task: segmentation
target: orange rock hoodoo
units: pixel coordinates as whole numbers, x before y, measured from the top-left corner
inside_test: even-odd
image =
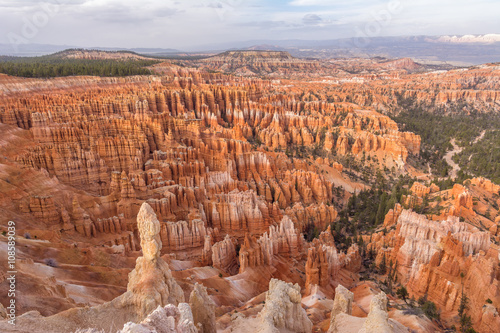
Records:
[[[462,287],[470,300],[470,313],[474,324],[481,327],[483,318],[483,306],[486,299],[491,299],[496,306],[500,305],[499,274],[499,260],[498,249],[490,241],[490,234],[479,230],[467,223],[459,222],[458,217],[450,216],[445,221],[432,221],[423,216],[408,210],[403,210],[397,220],[396,230],[392,231],[384,236],[378,234],[372,235],[372,241],[369,246],[378,250],[377,262],[381,261],[384,255],[387,262],[397,263],[398,280],[406,286],[411,295],[417,298],[426,295],[428,299],[436,303],[445,316],[456,312],[459,307]]]
[[[481,110],[498,109],[498,67],[488,66],[443,73],[421,73],[423,67],[408,59],[389,61],[363,60],[355,72],[350,60],[338,59],[329,62],[295,59],[285,52],[230,52],[195,62],[199,69],[183,67],[166,62],[150,67],[158,75],[121,78],[75,77],[41,80],[16,78],[0,75],[0,182],[1,224],[15,219],[23,238],[23,256],[36,258],[22,263],[24,281],[32,280],[33,289],[56,294],[50,314],[86,303],[98,305],[127,291],[127,274],[133,269],[130,289],[151,292],[155,282],[137,273],[159,262],[162,273],[179,302],[198,281],[208,288],[195,287],[200,308],[211,297],[218,308],[208,314],[193,313],[192,323],[206,321],[214,331],[214,311],[220,328],[244,322],[263,308],[262,320],[280,313],[280,298],[260,306],[272,277],[299,284],[275,289],[293,298],[294,311],[311,318],[315,329],[326,331],[328,303],[339,283],[352,288],[359,280],[364,246],[352,245],[344,252],[334,240],[330,225],[338,222],[339,211],[351,193],[368,187],[349,175],[359,174],[346,160],[366,161],[367,165],[396,173],[411,173],[413,167],[405,163],[420,152],[421,137],[401,130],[394,121],[375,110],[398,109],[400,102],[415,99],[428,108],[449,108],[459,101],[467,101]],[[500,325],[497,310],[500,306],[498,241],[500,220],[484,218],[476,196],[481,191],[496,201],[500,187],[485,179],[475,178],[442,194],[446,206],[443,214],[427,217],[402,208],[416,207],[440,191],[436,186],[415,182],[407,195],[386,214],[384,224],[371,236],[360,233],[367,248],[377,254],[376,262],[397,263],[397,278],[415,298],[425,295],[439,306],[445,319],[456,316],[462,289],[468,294],[474,326],[488,332]],[[186,306],[169,307],[155,298],[154,302],[137,298],[142,324],[147,326],[148,313],[160,303],[171,319],[177,322]],[[154,220],[154,230],[146,231],[135,222],[142,206]],[[308,230],[321,231],[318,238],[308,243],[303,236]],[[41,264],[56,256],[61,267],[46,267]],[[41,310],[40,302],[31,297],[23,306],[23,312],[34,303]],[[494,74],[484,82],[474,77],[488,70]],[[350,313],[366,313],[361,299]],[[460,220],[465,217],[474,217],[477,228]],[[37,274],[53,274],[49,280],[35,278]],[[205,67],[236,75],[206,72]],[[278,79],[272,80],[257,79],[262,73]],[[103,56],[97,51],[87,56],[93,59]],[[30,240],[30,234],[46,241]],[[382,295],[374,303],[386,303]]]

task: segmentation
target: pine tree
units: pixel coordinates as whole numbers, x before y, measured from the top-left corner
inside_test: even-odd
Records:
[[[467,311],[469,308],[469,300],[463,289],[463,281],[464,275],[463,271],[460,275],[462,282],[462,293],[459,307],[458,312],[460,319],[460,324],[461,332],[472,333],[476,331],[472,328],[472,321],[471,316],[467,315]]]
[[[386,264],[386,260],[385,253],[384,254],[380,264],[379,265],[379,272],[381,275],[385,275],[387,270]]]
[[[409,295],[407,289],[403,286],[402,286],[396,291],[396,295],[401,298],[402,298],[405,303],[407,303],[407,298]]]

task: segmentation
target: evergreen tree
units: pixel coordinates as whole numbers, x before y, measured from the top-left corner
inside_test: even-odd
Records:
[[[407,289],[403,286],[402,286],[396,291],[396,295],[401,298],[402,298],[405,303],[407,303],[407,298],[409,295]]]
[[[387,270],[386,263],[386,259],[385,252],[383,256],[383,257],[380,263],[378,269],[379,267],[379,272],[381,275],[385,275]]]

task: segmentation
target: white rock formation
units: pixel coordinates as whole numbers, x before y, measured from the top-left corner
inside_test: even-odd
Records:
[[[117,333],[199,333],[195,326],[190,306],[185,303],[180,303],[178,307],[170,304],[163,307],[160,306],[146,317],[141,323],[137,324],[130,322],[126,323],[122,329]]]
[[[348,290],[341,285],[336,288],[336,292],[330,322],[328,333],[408,333],[408,329],[396,321],[389,318],[387,310],[387,297],[385,293],[381,292],[373,297],[370,304],[370,311],[366,319],[352,316],[353,297],[353,293]]]
[[[162,245],[159,234],[160,230],[160,224],[153,210],[149,204],[143,202],[137,218],[143,256],[137,259],[135,268],[129,275],[129,281],[127,287],[127,291],[124,295],[120,296],[125,303],[133,303],[140,318],[144,318],[160,305],[163,306],[167,304],[177,304],[184,301],[184,295],[182,290],[173,278],[167,263],[160,256],[160,252]]]
[[[358,333],[389,333],[394,332],[393,326],[389,323],[389,319],[387,311],[387,295],[383,292],[381,292],[372,298],[370,305],[370,311],[362,328]]]
[[[307,333],[312,331],[312,324],[301,304],[301,297],[300,288],[298,284],[287,283],[276,279],[271,279],[269,286],[269,290],[266,295],[266,303],[259,315],[262,325],[259,332],[274,333],[280,332],[280,329],[285,329],[299,333]]]
[[[351,315],[352,313],[352,309],[354,294],[347,289],[343,286],[339,284],[335,290],[335,295],[330,321],[330,325],[328,333],[340,332],[337,323],[337,317],[342,314]]]
[[[148,261],[150,261],[158,259],[160,255],[160,251],[162,247],[162,243],[160,237],[160,224],[154,211],[148,203],[144,203],[141,207],[139,212],[137,218],[138,229],[140,234],[140,242],[143,254],[143,258]]]
[[[208,295],[206,287],[201,284],[196,283],[192,292],[191,292],[189,301],[191,308],[193,314],[194,322],[197,326],[200,333],[216,333],[215,303],[213,301]]]

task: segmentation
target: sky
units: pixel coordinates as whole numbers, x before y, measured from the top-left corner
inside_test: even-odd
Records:
[[[0,0],[0,43],[21,44],[33,43],[90,47],[152,47],[191,50],[201,49],[213,45],[229,42],[253,40],[286,40],[290,39],[321,40],[354,37],[365,37],[415,35],[454,35],[500,33],[500,1],[496,0],[280,0],[273,1],[255,0],[50,0],[43,1],[24,0]]]

